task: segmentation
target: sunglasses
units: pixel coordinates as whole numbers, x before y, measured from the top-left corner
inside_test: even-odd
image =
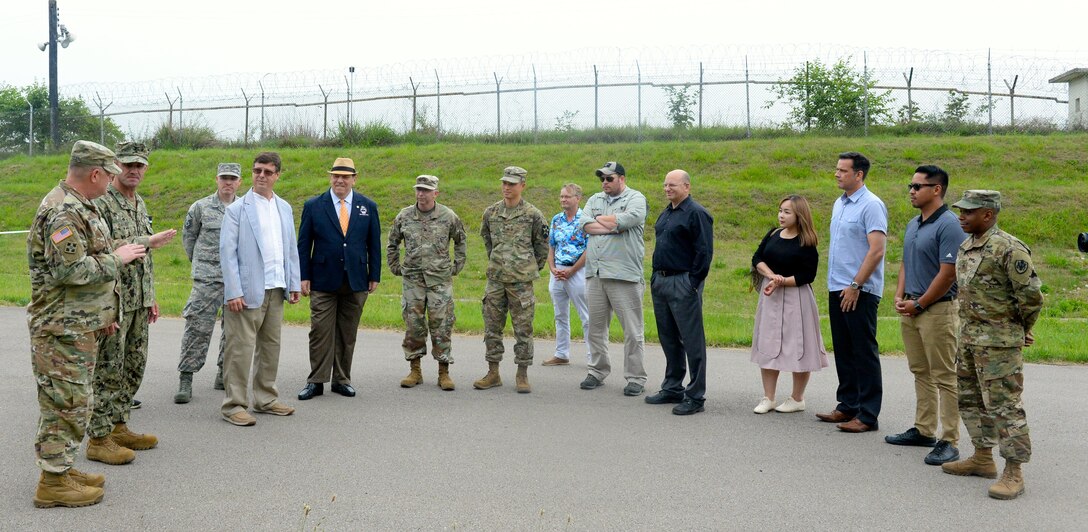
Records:
[[[914,191],[918,191],[924,187],[935,187],[939,184],[921,183],[911,183],[907,185],[908,190]]]
[[[264,169],[258,168],[254,168],[252,171],[253,175],[258,176],[264,175],[271,176],[277,174],[278,172],[274,170]]]
[[[611,176],[599,176],[599,178],[601,182],[605,182],[606,181],[611,183],[615,180],[615,176],[609,175]]]

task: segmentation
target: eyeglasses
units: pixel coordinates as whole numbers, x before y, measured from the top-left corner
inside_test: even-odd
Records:
[[[939,184],[923,183],[911,183],[907,185],[908,190],[914,191],[918,191],[924,187],[935,187]]]
[[[601,182],[605,182],[606,181],[610,183],[614,181],[615,180],[615,176],[610,175],[608,176],[599,176],[599,178]]]
[[[255,168],[251,171],[255,176],[259,176],[264,175],[271,176],[276,174],[279,172],[269,169]]]

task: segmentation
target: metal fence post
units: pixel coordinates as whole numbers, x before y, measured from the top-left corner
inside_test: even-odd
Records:
[[[703,63],[699,62],[699,85],[698,90],[699,94],[698,111],[698,128],[703,129],[703,104],[704,84],[703,86],[704,72]]]
[[[911,67],[909,73],[902,73],[906,83],[908,104],[907,105],[907,123],[912,123],[913,119],[913,110],[912,89],[913,67]]]
[[[411,130],[414,134],[417,130],[417,125],[418,119],[417,110],[417,106],[418,86],[420,85],[415,84],[413,78],[410,76],[409,78],[413,93],[412,100],[412,123]]]
[[[594,77],[594,130],[598,129],[598,120],[599,98],[598,70],[596,65],[593,65]]]
[[[322,138],[327,140],[327,126],[328,104],[328,98],[332,91],[325,91],[319,83],[319,89],[323,96],[323,131]]]
[[[250,101],[252,97],[248,96],[245,92],[244,89],[240,89],[243,95],[245,102],[245,116],[244,137],[243,141],[245,146],[248,147],[249,145],[249,121]]]
[[[169,108],[168,122],[167,126],[169,131],[173,131],[172,119],[173,115],[174,103],[175,100],[172,99],[168,93],[164,93],[165,96],[168,102]]]
[[[1003,80],[1009,90],[1010,98],[1010,128],[1015,127],[1015,90],[1018,79],[1018,75],[1016,75],[1011,85],[1009,84],[1007,80]]]
[[[748,62],[748,58],[746,54],[745,59],[745,85],[746,107],[746,138],[751,138],[751,125],[750,102],[750,83]]]
[[[539,142],[538,131],[538,100],[537,79],[537,75],[535,67],[535,64],[532,65],[533,77],[533,102],[534,124],[533,130],[534,134],[534,143]]]
[[[259,80],[258,84],[261,92],[260,125],[261,136],[263,141],[265,137],[265,91],[263,85],[263,80]],[[349,114],[349,122],[350,120],[350,112]]]
[[[184,129],[183,120],[183,97],[179,87],[177,89],[178,95],[179,125],[179,129]]]
[[[28,142],[29,147],[28,150],[28,156],[33,157],[33,146],[34,142],[33,127],[33,122],[34,108],[28,97],[24,96],[24,100],[28,103],[29,109],[29,119]]]
[[[642,142],[642,117],[641,113],[642,105],[642,100],[641,96],[642,92],[641,73],[639,62],[636,59],[637,81],[637,119],[638,141]]]
[[[100,144],[105,144],[104,137],[104,112],[108,107],[112,105],[112,102],[104,107],[103,107],[101,98],[98,92],[96,90],[95,95],[95,102],[100,112],[99,116],[100,128]]]
[[[500,87],[500,80],[497,76],[497,72],[493,72],[496,88],[495,95],[496,93],[496,136],[501,136],[501,100],[500,96],[501,92]]]
[[[868,75],[867,64],[867,52],[863,52],[863,73],[864,85],[863,114],[863,119],[864,123],[863,130],[863,135],[868,136],[869,118],[869,88],[870,84]]]
[[[988,49],[987,56],[987,78],[988,86],[987,84],[988,112],[988,134],[993,136],[993,121],[992,76],[991,49]]]
[[[435,70],[436,84],[436,100],[437,104],[436,115],[436,136],[440,139],[442,135],[441,120],[441,88],[440,79],[436,68]]]

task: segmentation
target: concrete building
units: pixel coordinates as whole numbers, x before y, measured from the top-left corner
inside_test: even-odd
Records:
[[[1049,80],[1050,83],[1068,83],[1068,117],[1067,128],[1088,128],[1088,68],[1075,68]]]

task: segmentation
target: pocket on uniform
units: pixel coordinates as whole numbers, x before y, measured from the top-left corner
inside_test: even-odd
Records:
[[[94,332],[76,335],[42,336],[31,338],[32,362],[35,374],[47,376],[52,379],[79,384],[89,384],[91,380],[97,348]]]

